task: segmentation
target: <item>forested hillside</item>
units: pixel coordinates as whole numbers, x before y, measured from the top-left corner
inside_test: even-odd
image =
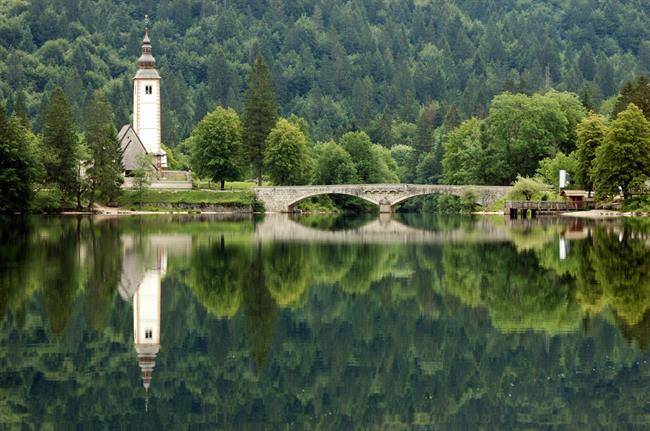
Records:
[[[374,141],[390,146],[392,137],[409,130],[408,123],[415,123],[422,107],[432,105],[431,113],[439,124],[453,105],[461,118],[486,115],[491,97],[505,91],[532,93],[550,87],[574,92],[596,104],[615,95],[623,82],[650,70],[650,4],[646,1],[557,0],[549,1],[515,0],[417,0],[413,1],[269,0],[214,1],[196,0],[148,0],[135,3],[117,0],[8,0],[0,3],[0,98],[11,111],[12,95],[18,89],[25,90],[29,115],[35,130],[40,130],[43,108],[53,87],[60,84],[71,101],[79,122],[95,88],[104,89],[119,125],[129,121],[132,91],[131,82],[143,32],[145,13],[151,17],[151,37],[163,84],[164,143],[172,148],[189,135],[195,123],[218,104],[242,110],[244,88],[252,60],[261,52],[269,65],[281,115],[293,113],[308,120],[313,140],[335,139],[348,130],[367,130]]]

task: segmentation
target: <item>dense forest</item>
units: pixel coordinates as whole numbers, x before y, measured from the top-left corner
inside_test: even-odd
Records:
[[[9,0],[0,5],[0,99],[11,109],[13,91],[23,89],[30,118],[36,132],[41,129],[41,116],[52,89],[58,84],[65,90],[79,123],[95,89],[102,89],[108,97],[118,125],[128,123],[131,110],[132,78],[143,32],[145,13],[151,18],[151,37],[163,82],[164,144],[173,148],[189,135],[194,125],[218,104],[241,110],[249,68],[258,53],[267,60],[282,117],[293,113],[308,120],[312,137],[321,142],[355,129],[366,130],[375,143],[387,144],[415,122],[422,107],[433,107],[436,125],[441,123],[452,105],[462,119],[486,114],[492,97],[505,91],[531,93],[551,87],[574,92],[598,105],[615,95],[622,83],[650,69],[650,5],[642,1],[563,0],[539,2],[507,0],[503,1],[445,0],[388,1],[254,0],[239,1],[171,0],[137,2],[73,0]]]

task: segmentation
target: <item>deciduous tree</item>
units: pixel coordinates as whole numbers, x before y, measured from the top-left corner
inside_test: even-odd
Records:
[[[321,144],[317,147],[316,154],[314,184],[345,184],[354,183],[358,181],[356,169],[353,160],[349,153],[334,141],[330,141]]]
[[[596,158],[596,152],[599,146],[603,143],[607,131],[603,116],[592,114],[581,121],[577,128],[577,143],[576,156],[578,165],[575,178],[579,185],[591,192],[593,188],[592,172],[594,159]]]
[[[644,116],[642,111],[635,104],[630,104],[625,110],[621,112],[611,124],[602,145],[596,150],[596,157],[592,177],[597,198],[602,199],[615,196],[620,190],[624,198],[628,198],[635,189],[641,187],[650,176],[650,122]]]
[[[217,107],[214,111],[206,115],[197,125],[194,129],[191,136],[191,164],[194,170],[199,176],[219,182],[222,190],[226,180],[235,180],[241,176],[243,161],[242,127],[241,122],[236,112],[231,108]]]
[[[295,185],[304,184],[308,181],[309,171],[309,159],[306,138],[299,128],[285,119],[280,119],[276,125],[271,131],[268,136],[264,156],[264,164],[271,180],[274,184],[281,185]]]
[[[0,213],[7,212],[27,212],[33,193],[32,189],[33,159],[27,139],[26,131],[20,124],[20,120],[15,117],[7,119],[4,113],[4,108],[0,105]]]

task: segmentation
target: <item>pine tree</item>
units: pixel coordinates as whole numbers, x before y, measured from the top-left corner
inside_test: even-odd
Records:
[[[16,117],[20,122],[26,129],[30,129],[29,119],[26,104],[25,95],[24,91],[20,90],[14,94],[12,113],[12,116]]]
[[[589,86],[585,85],[582,90],[580,97],[581,102],[583,106],[587,112],[595,112],[596,108],[593,97],[592,92]]]
[[[592,176],[597,197],[600,199],[613,197],[621,191],[626,200],[634,190],[642,186],[644,182],[650,178],[650,123],[636,105],[630,103],[626,110],[622,111],[612,123],[602,145],[597,149]]]
[[[6,119],[4,112],[4,107],[0,107],[0,191],[0,213],[7,212],[27,212],[32,196],[32,176],[33,160],[27,140],[26,131],[19,123],[17,118]]]
[[[87,172],[89,183],[89,207],[94,203],[95,198],[99,197],[108,203],[114,202],[120,194],[123,177],[122,157],[120,144],[117,139],[117,134],[113,122],[113,113],[103,93],[97,90],[93,96],[85,117],[85,141],[90,153],[90,162]]]
[[[44,114],[43,131],[43,149],[46,154],[45,166],[47,174],[47,179],[56,185],[66,199],[72,199],[79,189],[80,179],[79,164],[80,160],[78,148],[79,144],[76,133],[74,119],[71,107],[61,87],[56,87],[52,92],[49,103]]]
[[[447,113],[444,120],[444,126],[447,131],[450,131],[457,127],[461,123],[461,119],[455,104],[452,104]]]
[[[437,106],[435,103],[431,103],[423,110],[418,119],[417,124],[415,144],[415,149],[420,153],[426,153],[430,152],[433,146],[433,133],[436,127],[437,113]]]
[[[637,107],[641,109],[647,119],[650,119],[650,82],[645,75],[641,75],[634,81],[627,82],[621,90],[618,97],[617,102],[612,113],[612,118],[616,118],[619,113],[627,108],[630,103],[634,103]]]
[[[248,159],[260,185],[261,185],[264,166],[264,152],[265,144],[268,134],[275,125],[277,118],[277,109],[274,91],[270,82],[268,69],[262,57],[258,55],[250,74],[246,96],[243,126],[243,140]]]

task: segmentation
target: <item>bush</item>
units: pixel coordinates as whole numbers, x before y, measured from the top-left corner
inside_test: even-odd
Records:
[[[552,188],[539,179],[519,176],[513,185],[513,189],[509,192],[508,197],[509,200],[527,200],[525,201],[548,200],[552,192]]]
[[[51,189],[49,190],[42,190],[36,193],[30,205],[30,212],[39,214],[56,213],[61,211],[64,205],[63,195],[59,189]]]

